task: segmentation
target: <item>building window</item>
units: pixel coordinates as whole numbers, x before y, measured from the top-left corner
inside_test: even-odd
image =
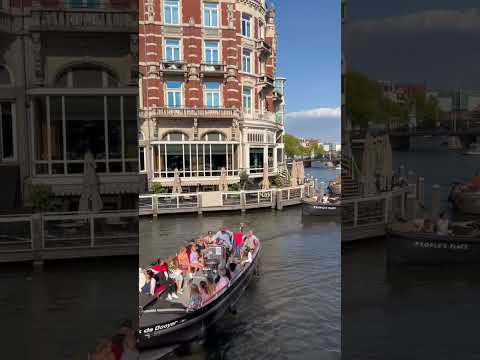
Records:
[[[203,140],[206,141],[225,141],[226,139],[225,135],[219,132],[209,132],[203,136]]]
[[[179,18],[180,20],[179,11],[179,0],[164,0],[164,23],[168,25],[179,25]]]
[[[117,78],[107,70],[103,68],[90,65],[82,65],[70,68],[59,75],[55,82],[55,87],[62,88],[114,88],[119,86],[119,82]]]
[[[245,48],[244,48],[242,52],[242,71],[246,73],[252,73],[252,65],[251,67],[252,61],[251,62],[252,55],[252,50]]]
[[[139,147],[139,170],[140,172],[144,172],[146,171],[145,156],[145,147]]]
[[[137,98],[133,96],[85,96],[49,96],[36,98],[33,103],[34,116],[32,133],[34,142],[35,175],[51,175],[82,174],[84,170],[85,153],[92,152],[97,166],[96,172],[101,173],[138,173],[138,151],[137,124]]]
[[[2,102],[0,105],[0,130],[1,152],[1,160],[16,160],[16,127],[14,109],[14,104],[7,102]]]
[[[188,136],[185,134],[181,132],[170,132],[166,134],[165,134],[163,138],[164,141],[188,141]]]
[[[249,159],[249,164],[250,172],[253,173],[260,173],[263,171],[264,165],[264,149],[262,148],[250,148]]]
[[[9,71],[5,66],[1,66],[0,64],[0,86],[11,86],[13,82]]]
[[[246,14],[242,14],[242,21],[241,25],[242,36],[248,37],[250,38],[252,34],[251,33],[251,16]]]
[[[206,82],[205,85],[205,103],[206,107],[211,108],[219,108],[220,106],[220,83],[218,82]]]
[[[219,41],[205,41],[205,63],[208,64],[219,64],[220,62]]]
[[[96,0],[64,0],[65,7],[74,9],[77,8],[99,8],[104,4],[100,1]]]
[[[204,26],[206,27],[217,28],[219,23],[219,16],[218,3],[204,3]]]
[[[252,111],[252,88],[248,87],[243,87],[243,110],[248,113],[251,113]]]
[[[167,107],[173,108],[176,107],[181,107],[182,105],[182,82],[180,81],[167,81],[166,84],[166,91]]]
[[[165,42],[165,57],[167,62],[180,62],[181,57],[180,54],[180,40],[176,39],[166,39]]]

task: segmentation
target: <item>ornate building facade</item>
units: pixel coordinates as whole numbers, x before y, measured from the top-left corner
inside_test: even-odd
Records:
[[[93,153],[99,180],[99,186],[105,209],[115,209],[121,207],[127,193],[134,197],[139,193],[137,148],[138,56],[138,2],[133,0],[4,0],[0,12],[0,87],[1,137],[2,151],[0,163],[4,185],[15,194],[16,207],[27,204],[32,188],[36,185],[47,185],[63,202],[63,211],[76,210],[82,187],[85,154],[89,151]]]
[[[214,188],[220,176],[221,169],[226,168],[228,183],[239,183],[239,174],[244,170],[251,178],[261,177],[266,166],[270,176],[276,175],[284,161],[283,143],[284,123],[284,97],[285,79],[276,78],[277,37],[275,23],[275,9],[267,7],[264,0],[141,0],[139,38],[140,68],[140,170],[147,175],[150,186],[155,183],[168,187],[173,185],[174,171],[178,170],[185,188]]]

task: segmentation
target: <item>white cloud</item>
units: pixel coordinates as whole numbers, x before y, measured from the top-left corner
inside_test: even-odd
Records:
[[[480,30],[480,11],[477,9],[464,9],[460,10],[429,10],[412,13],[407,15],[390,17],[380,19],[360,21],[352,23],[349,27],[349,31],[354,32],[362,32],[369,33],[383,31],[407,32],[430,31],[476,31]]]
[[[336,118],[340,119],[341,115],[341,111],[340,107],[321,107],[313,109],[297,112],[286,113],[286,118],[290,120],[295,119],[311,119],[327,118],[331,119],[332,118]]]

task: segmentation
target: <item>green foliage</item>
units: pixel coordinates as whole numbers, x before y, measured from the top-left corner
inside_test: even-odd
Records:
[[[278,188],[283,187],[283,178],[279,175],[277,175],[272,177],[271,176],[270,180],[272,187],[274,187]]]
[[[228,187],[229,191],[233,191],[233,192],[241,190],[240,189],[240,184],[230,184]]]
[[[33,185],[31,189],[29,202],[32,209],[36,212],[49,212],[58,210],[61,205],[59,199],[56,199],[54,194],[50,186],[46,185]]]
[[[245,170],[243,170],[239,173],[240,183],[240,187],[243,191],[249,180],[249,176]]]
[[[353,126],[367,127],[369,122],[388,125],[389,119],[394,119],[398,120],[402,123],[406,122],[408,118],[408,110],[403,108],[398,104],[383,96],[381,88],[376,82],[369,79],[363,74],[354,72],[346,74],[346,103],[347,115],[351,120]]]
[[[311,148],[310,150],[314,157],[322,157],[326,152],[322,146],[318,144],[314,144]]]
[[[306,149],[301,146],[300,141],[297,137],[294,136],[289,134],[285,134],[284,137],[285,150],[285,154],[289,157],[300,156],[308,156],[310,151]]]
[[[151,190],[155,193],[157,194],[168,193],[168,189],[165,187],[164,187],[159,183],[153,183],[151,187]]]

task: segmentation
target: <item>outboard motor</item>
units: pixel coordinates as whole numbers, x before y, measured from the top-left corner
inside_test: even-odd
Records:
[[[212,270],[218,271],[218,269],[224,268],[226,263],[226,251],[224,247],[217,245],[213,245],[215,246],[210,246],[206,249],[205,254],[205,265]]]

